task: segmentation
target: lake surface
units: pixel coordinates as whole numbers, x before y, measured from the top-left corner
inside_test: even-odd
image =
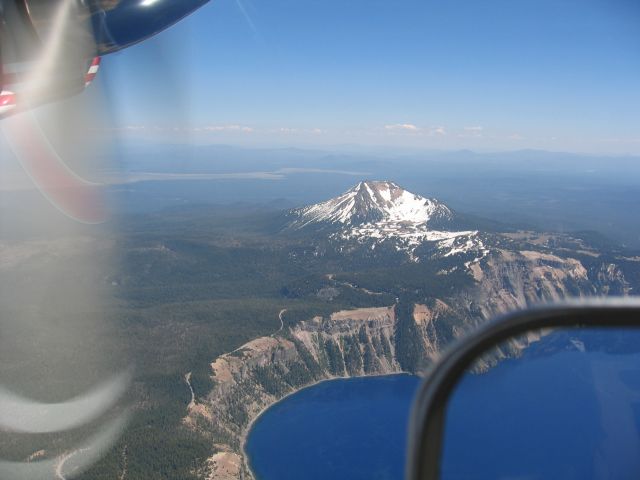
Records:
[[[640,332],[630,330],[617,335],[594,330],[580,333],[557,332],[530,346],[519,359],[506,360],[482,375],[467,375],[457,387],[448,410],[442,462],[443,480],[464,479],[551,479],[574,480],[605,479],[640,479]],[[326,381],[289,396],[266,411],[256,422],[248,437],[247,450],[251,465],[259,480],[312,479],[401,479],[403,475],[407,427],[412,400],[419,385],[419,378],[407,375],[389,376]]]
[[[249,434],[246,449],[252,469],[259,480],[309,479],[314,480],[400,479],[403,475],[408,417],[412,399],[419,384],[419,378],[408,375],[392,375],[376,377],[330,380],[302,390],[273,405],[256,421]]]

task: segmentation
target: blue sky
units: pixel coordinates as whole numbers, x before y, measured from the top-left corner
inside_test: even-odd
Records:
[[[495,150],[530,148],[597,153],[640,153],[640,2],[631,0],[269,0],[214,0],[195,14],[148,42],[104,59],[100,77],[109,97],[117,127],[128,135],[247,145],[322,145],[353,144],[429,148]]]

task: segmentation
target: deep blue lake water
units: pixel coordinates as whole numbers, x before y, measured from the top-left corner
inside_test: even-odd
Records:
[[[404,453],[406,445],[406,429],[412,398],[419,384],[418,377],[406,375],[387,376],[326,381],[300,391],[269,408],[255,423],[249,435],[246,448],[253,471],[259,480],[307,479],[311,480],[344,479],[354,480],[397,479],[402,477],[404,469]]]
[[[506,360],[482,375],[467,375],[458,386],[451,400],[447,418],[442,469],[444,480],[462,479],[487,480],[504,479],[585,480],[594,479],[631,480],[640,478],[640,332],[629,331],[615,339],[603,337],[601,332],[589,332],[569,338],[566,333],[552,334],[528,348],[520,359]],[[259,480],[314,479],[352,480],[363,479],[402,479],[407,426],[412,399],[419,385],[419,378],[406,375],[389,376],[328,381],[303,390],[274,405],[258,419],[248,437],[247,450],[252,467]],[[576,340],[588,350],[586,354],[572,346]]]

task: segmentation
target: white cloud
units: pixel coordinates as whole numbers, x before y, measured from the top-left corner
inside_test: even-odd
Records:
[[[485,129],[481,126],[467,126],[463,128],[465,129],[464,130],[468,132],[474,132],[478,133],[483,131]]]
[[[420,129],[416,125],[412,124],[404,123],[406,124],[397,124],[385,125],[385,130],[392,131],[401,131],[406,132],[417,133]]]
[[[319,128],[310,128],[312,129],[301,128],[281,127],[275,131],[275,133],[290,134],[303,134],[301,135],[308,134],[319,135],[325,133],[325,131]]]
[[[414,124],[405,123],[401,124],[393,124],[385,125],[384,128],[387,132],[394,134],[407,134],[425,136],[444,136],[448,134],[444,126],[439,126],[421,127]]]
[[[253,128],[247,126],[237,125],[231,124],[233,125],[217,125],[201,127],[203,131],[212,132],[236,132],[249,133],[253,132]]]

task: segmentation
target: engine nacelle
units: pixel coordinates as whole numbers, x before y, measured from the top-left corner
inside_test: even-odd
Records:
[[[102,55],[122,49],[146,39],[167,28],[207,3],[209,0],[86,0],[92,13],[91,20],[96,40],[97,54]]]
[[[142,41],[167,28],[205,4],[209,0],[0,0],[0,92],[6,94],[11,93],[19,108],[28,108],[42,103],[78,93],[83,90],[87,82],[87,73],[96,57],[117,51]],[[5,108],[9,97],[5,96]]]

